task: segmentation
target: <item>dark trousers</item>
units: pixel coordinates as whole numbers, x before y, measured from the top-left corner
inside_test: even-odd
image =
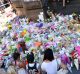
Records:
[[[54,10],[53,3],[54,2],[44,2],[41,0],[43,10],[44,14],[45,19],[46,18],[49,18],[49,15],[47,13],[48,9],[49,11],[53,11]]]

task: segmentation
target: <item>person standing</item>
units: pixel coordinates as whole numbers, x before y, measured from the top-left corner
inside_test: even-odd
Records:
[[[44,57],[43,62],[41,66],[41,67],[43,74],[46,72],[46,74],[57,74],[58,65],[56,59],[54,59],[53,52],[51,49],[46,49],[44,53]]]
[[[3,5],[4,3],[6,8],[9,7],[8,0],[3,0]]]
[[[43,10],[44,14],[45,19],[46,18],[49,18],[49,14],[48,16],[47,11],[50,11],[54,10],[53,5],[53,0],[41,0]]]
[[[5,7],[3,5],[3,0],[0,0],[0,9],[1,13],[4,13],[4,9]]]

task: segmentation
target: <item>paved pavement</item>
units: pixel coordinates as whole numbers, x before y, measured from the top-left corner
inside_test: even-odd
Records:
[[[80,0],[70,0],[70,3],[67,3],[65,8],[62,7],[62,2],[58,2],[54,3],[54,5],[58,13],[60,12],[64,14],[72,14],[74,12],[78,14],[80,14]],[[57,4],[56,5],[56,3],[57,3]]]
[[[67,73],[70,74],[80,74],[80,69],[78,70],[77,71],[75,67],[73,68],[72,69],[72,73]]]

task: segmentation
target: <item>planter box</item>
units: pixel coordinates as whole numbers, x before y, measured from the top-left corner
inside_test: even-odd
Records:
[[[24,2],[24,7],[28,10],[30,10],[41,9],[41,5],[40,1],[32,1],[28,2]]]
[[[12,3],[13,7],[18,8],[22,7],[20,8],[24,7],[23,6],[21,1],[19,0],[13,0]]]
[[[20,16],[24,16],[25,14],[25,16],[37,18],[39,14],[42,10],[40,1],[35,1],[23,2],[19,0],[17,1],[13,1],[12,6],[13,4],[13,9],[14,7],[17,11],[17,14]]]

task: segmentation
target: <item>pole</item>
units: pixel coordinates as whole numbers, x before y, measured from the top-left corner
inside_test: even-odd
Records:
[[[65,1],[67,0],[63,0],[63,7],[65,7]]]
[[[48,0],[41,0],[42,10],[43,8],[44,16],[45,18],[49,18],[49,15],[47,14],[48,8]]]

